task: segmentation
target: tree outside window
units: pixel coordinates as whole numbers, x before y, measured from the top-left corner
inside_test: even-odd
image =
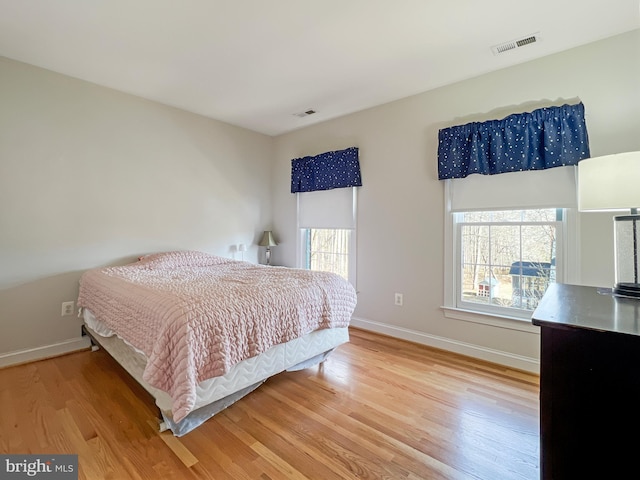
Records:
[[[311,228],[304,231],[305,239],[305,268],[313,270],[326,271],[338,274],[349,281],[349,252],[351,230],[347,229],[319,229]]]

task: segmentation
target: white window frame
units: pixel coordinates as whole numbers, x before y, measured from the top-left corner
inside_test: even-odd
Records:
[[[350,212],[346,212],[349,217],[348,224],[334,225],[325,219],[320,223],[316,225],[301,225],[301,206],[300,195],[305,193],[296,193],[296,221],[297,239],[296,246],[297,268],[306,268],[306,253],[305,230],[310,228],[323,229],[342,229],[351,231],[349,242],[349,253],[348,266],[349,270],[348,279],[355,289],[357,285],[357,187],[346,187],[351,189],[351,199]]]
[[[459,247],[458,229],[454,217],[455,213],[451,211],[451,186],[449,180],[445,180],[444,237],[444,303],[442,307],[445,317],[449,318],[522,331],[537,333],[540,329],[531,324],[531,312],[526,311],[524,316],[515,314],[505,307],[497,307],[493,309],[482,309],[485,305],[468,302],[460,305],[457,300],[460,290],[459,272],[461,259]],[[565,208],[562,223],[562,238],[557,239],[556,250],[562,252],[562,265],[556,256],[556,282],[577,283],[579,278],[579,261],[580,255],[578,238],[579,224],[579,217],[575,208]],[[484,209],[484,210],[505,211],[509,207]],[[522,207],[517,210],[528,209],[530,207]],[[539,208],[551,208],[546,205]]]

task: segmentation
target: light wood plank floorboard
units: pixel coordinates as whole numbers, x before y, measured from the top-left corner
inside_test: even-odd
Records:
[[[79,479],[129,479],[430,479],[531,480],[539,478],[539,376],[352,328],[351,342],[338,348],[324,364],[298,372],[282,373],[181,439],[157,430],[157,412],[152,399],[104,350],[82,352],[0,370],[0,452],[5,453],[75,453],[79,455]]]

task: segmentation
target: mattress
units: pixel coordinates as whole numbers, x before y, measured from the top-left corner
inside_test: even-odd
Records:
[[[307,368],[324,360],[331,351],[338,346],[349,341],[348,327],[317,330],[288,342],[276,345],[259,355],[242,361],[232,367],[225,375],[205,380],[199,383],[196,388],[196,402],[193,412],[180,422],[174,422],[171,411],[172,400],[169,394],[150,385],[142,379],[147,360],[141,351],[137,350],[116,335],[93,315],[91,311],[85,308],[82,312],[87,332],[102,347],[139,383],[153,396],[166,425],[177,437],[187,433],[215,414],[249,393],[270,377],[281,372]]]

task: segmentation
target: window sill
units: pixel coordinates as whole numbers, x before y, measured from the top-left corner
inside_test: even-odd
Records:
[[[539,327],[534,326],[529,319],[518,318],[480,312],[451,307],[441,306],[445,317],[448,318],[497,327],[530,333],[539,334]]]

